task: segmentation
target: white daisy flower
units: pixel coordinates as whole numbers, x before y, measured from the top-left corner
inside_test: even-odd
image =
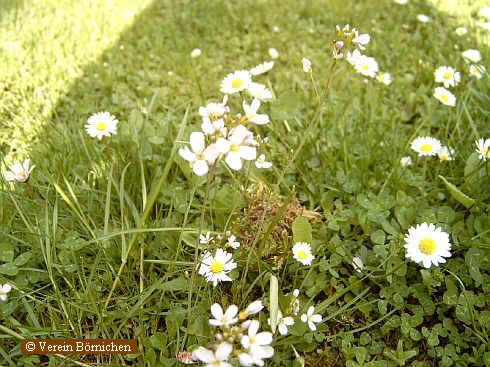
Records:
[[[254,76],[260,75],[266,73],[272,69],[274,65],[274,61],[267,61],[263,63],[256,66],[250,70],[250,74]]]
[[[236,250],[237,249],[240,247],[240,243],[232,233],[228,238],[227,241],[227,245]]]
[[[419,154],[419,156],[435,156],[439,150],[441,146],[441,144],[439,140],[432,137],[419,137],[414,139],[411,144],[411,148]]]
[[[465,35],[469,32],[468,31],[466,27],[457,27],[455,31],[456,35],[461,36]]]
[[[260,366],[264,366],[264,360],[272,357],[274,353],[274,349],[270,345],[273,340],[272,333],[268,332],[258,332],[260,324],[257,320],[251,320],[248,330],[248,335],[243,336],[240,341],[242,345],[247,351],[246,353],[241,353],[239,356],[239,361],[242,366],[251,366],[255,365]]]
[[[108,112],[101,112],[91,115],[88,119],[85,128],[90,137],[95,137],[100,140],[105,136],[108,137],[117,133],[117,128],[118,120],[112,115]]]
[[[365,76],[368,76],[374,78],[379,70],[378,64],[374,58],[363,55],[357,50],[353,50],[355,51],[351,53],[348,53],[347,58],[348,62],[352,64],[357,72]]]
[[[412,165],[412,160],[410,156],[405,156],[400,159],[400,163],[402,167],[407,167],[411,165]]]
[[[244,320],[250,316],[258,313],[264,308],[263,304],[261,300],[257,300],[249,304],[245,310],[240,312],[239,317],[240,320]]]
[[[444,87],[446,87],[446,88],[455,86],[459,83],[461,78],[460,73],[455,70],[454,68],[447,66],[442,66],[438,68],[434,71],[435,81],[438,83],[443,83]]]
[[[203,119],[212,120],[216,120],[223,116],[225,113],[229,112],[229,108],[227,106],[228,97],[229,96],[225,95],[221,103],[217,103],[213,102],[199,108],[199,114]]]
[[[394,0],[395,3],[402,5],[404,5],[408,3],[408,0]]]
[[[238,315],[238,307],[235,305],[230,305],[224,313],[220,304],[216,303],[211,306],[211,313],[214,318],[209,320],[210,325],[219,327],[223,327],[227,328],[234,324],[238,322],[237,313]]]
[[[253,123],[258,125],[262,125],[266,124],[270,122],[269,117],[267,114],[258,114],[257,112],[260,107],[261,103],[259,99],[254,98],[251,104],[250,105],[244,100],[242,106],[243,104],[243,109],[245,113],[245,118],[246,116],[247,120]]]
[[[478,50],[474,49],[469,49],[463,52],[462,53],[463,58],[464,56],[465,61],[470,61],[474,63],[477,63],[481,61],[482,57],[481,58],[481,54]]]
[[[442,104],[453,107],[456,105],[456,98],[451,92],[446,89],[442,87],[436,87],[434,91],[434,97],[439,100]]]
[[[253,133],[242,125],[238,125],[237,127],[233,128],[230,132],[228,139],[221,138],[217,140],[216,145],[219,152],[226,155],[225,157],[225,161],[232,170],[240,170],[242,167],[242,160],[256,160],[256,147],[257,143],[253,138]]]
[[[454,149],[445,146],[441,146],[439,150],[438,149],[437,154],[441,162],[446,161],[450,161],[454,159]]]
[[[277,59],[279,56],[279,52],[274,48],[269,48],[268,52],[269,56],[273,59]]]
[[[312,64],[310,60],[304,57],[302,59],[302,66],[303,70],[305,73],[309,73],[312,72]]]
[[[205,363],[205,367],[234,367],[229,363],[227,361],[233,350],[232,345],[226,343],[222,343],[217,346],[215,353],[214,352],[203,347],[200,347],[192,353],[193,359],[198,360]]]
[[[419,22],[426,23],[430,21],[430,17],[426,16],[428,15],[422,14],[418,14],[417,17],[417,19]]]
[[[190,143],[192,152],[187,146],[179,149],[179,155],[188,162],[193,171],[196,175],[201,176],[205,175],[209,171],[208,163],[213,164],[216,160],[219,154],[216,149],[216,146],[213,144],[205,148],[205,135],[201,132],[192,132],[190,136]]]
[[[294,289],[292,293],[292,294],[294,298],[298,298],[300,293],[299,289]]]
[[[5,284],[0,286],[0,301],[7,301],[8,296],[7,296],[10,291],[11,291],[12,287],[12,286],[8,284]]]
[[[200,239],[199,243],[203,245],[209,244],[212,240],[213,242],[214,237],[212,237],[210,232],[209,231],[205,233],[207,234],[201,233],[199,239]]]
[[[247,90],[250,95],[256,99],[263,101],[270,100],[273,98],[272,92],[264,85],[260,83],[251,82],[248,86]]]
[[[232,281],[232,280],[227,274],[237,267],[237,265],[232,258],[232,254],[225,251],[221,249],[217,249],[214,257],[210,252],[206,251],[203,256],[201,260],[201,264],[199,270],[199,274],[205,277],[208,282],[212,282],[215,287],[219,282]]]
[[[301,321],[305,323],[308,323],[309,328],[313,331],[316,331],[316,327],[315,323],[320,323],[322,320],[322,316],[319,314],[314,314],[315,311],[314,306],[310,306],[308,309],[306,314],[302,314],[301,317]]]
[[[295,259],[304,265],[311,265],[313,258],[314,260],[314,255],[312,255],[311,248],[310,244],[309,244],[305,242],[297,242],[293,247],[292,252],[293,250],[293,255],[294,259]]]
[[[436,228],[434,224],[422,223],[415,227],[411,227],[405,237],[405,241],[406,257],[417,263],[421,264],[426,268],[430,268],[432,264],[436,266],[440,263],[445,263],[445,258],[451,257],[451,246],[448,234],[438,227]]]
[[[483,75],[486,71],[486,68],[482,65],[470,65],[469,70],[469,75],[478,79],[481,79]]]
[[[357,272],[361,273],[362,271],[365,267],[363,262],[361,258],[359,257],[354,257],[352,260],[352,265]]]
[[[251,76],[249,71],[245,70],[240,70],[229,74],[225,77],[221,83],[221,87],[220,89],[222,93],[227,94],[232,94],[240,92],[248,88],[251,81]]]
[[[255,166],[259,169],[268,169],[272,167],[272,163],[267,161],[266,162],[266,158],[264,154],[262,154],[256,159],[255,164]]]
[[[14,161],[9,170],[5,172],[5,177],[6,181],[10,182],[14,182],[23,183],[27,182],[32,172],[36,165],[30,166],[30,158],[25,158],[22,164],[18,161]]]
[[[382,73],[380,73],[376,76],[376,80],[388,86],[389,85],[391,84],[392,80],[391,74],[386,72]]]
[[[482,160],[487,161],[485,160],[490,159],[490,139],[479,138],[475,143],[477,147],[476,151],[477,151],[479,155],[479,159]]]
[[[192,50],[191,55],[190,53],[191,58],[196,58],[200,56],[201,56],[202,52],[199,48],[196,48]]]

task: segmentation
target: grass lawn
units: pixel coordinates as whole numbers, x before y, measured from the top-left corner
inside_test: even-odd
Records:
[[[324,0],[244,0],[240,1],[140,0],[0,0],[0,284],[13,287],[0,303],[0,366],[179,366],[178,353],[234,345],[229,361],[232,366],[247,365],[285,366],[490,366],[490,196],[489,153],[477,153],[476,139],[490,139],[490,84],[484,68],[480,79],[469,74],[470,64],[490,68],[488,19],[481,13],[485,0],[410,0],[403,5],[391,0],[356,1]],[[246,92],[229,95],[225,123],[230,137],[240,124],[247,124],[273,168],[263,170],[245,159],[242,170],[234,170],[229,155],[239,150],[232,142],[218,163],[210,164],[207,175],[197,176],[178,151],[189,144],[190,133],[202,130],[199,107],[224,100],[219,83],[234,70],[247,70],[271,58],[270,47],[279,51],[272,70],[252,78],[272,91],[272,101],[263,102],[259,112],[269,116],[270,124],[251,124],[252,115],[244,114],[241,99],[252,102]],[[128,355],[21,355],[19,338],[130,338],[137,339],[138,352]],[[258,320],[262,332],[272,332],[273,357],[245,364],[243,355],[256,356],[266,349],[248,347],[247,330],[210,326],[212,304],[237,305],[240,311],[259,298],[265,307],[248,318]],[[332,61],[333,41],[344,37],[334,27],[348,23],[371,38],[362,53],[375,58],[381,72],[391,73],[390,85],[355,71],[345,58]],[[447,234],[452,247],[446,262],[426,267],[410,259],[404,246],[410,229],[424,222],[433,224]],[[236,268],[227,274],[232,280],[213,285],[199,273],[206,250],[213,256],[219,247],[230,253]],[[446,106],[434,97],[436,68],[449,65],[461,73],[461,82],[447,87],[456,97],[455,106]],[[84,127],[91,114],[106,110],[118,119],[117,134],[99,140],[88,135]],[[410,147],[417,137],[432,136],[449,148],[449,160],[420,155]],[[7,171],[14,161],[28,157],[35,166],[27,183],[7,182]],[[296,242],[309,242],[314,257],[308,266],[297,260]],[[312,305],[322,319],[314,329],[300,318]],[[461,54],[467,49],[478,49],[483,60],[469,63]],[[423,239],[415,246],[427,254],[441,243]],[[275,328],[288,322],[278,316],[278,312],[295,320],[284,336]],[[226,241],[232,232],[241,246],[233,250]],[[303,72],[302,57],[312,60],[312,72]],[[189,56],[195,47],[203,50],[199,58]],[[456,27],[466,27],[467,34],[457,35]],[[402,157],[410,157],[412,165],[400,164]],[[208,232],[213,241],[199,240]]]

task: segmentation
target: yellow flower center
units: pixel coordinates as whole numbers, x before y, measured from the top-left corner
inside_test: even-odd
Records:
[[[447,103],[449,99],[448,95],[441,95],[440,98],[441,100]]]
[[[234,79],[231,84],[232,88],[233,88],[237,89],[242,87],[244,85],[244,81],[242,79],[238,78],[236,79]]]
[[[104,131],[106,130],[108,126],[106,122],[102,121],[96,124],[96,129],[99,131]]]
[[[308,255],[306,251],[304,250],[299,250],[297,255],[300,259],[305,260],[308,258]]]
[[[431,144],[425,144],[420,147],[420,149],[421,151],[426,152],[430,152],[434,149],[433,148]]]
[[[236,144],[231,144],[230,149],[231,152],[237,153],[239,151],[240,147],[240,145]]]
[[[215,274],[220,273],[224,270],[224,266],[222,262],[218,261],[214,261],[210,266],[210,271]]]
[[[436,241],[429,237],[424,237],[419,243],[419,248],[421,252],[427,255],[432,255],[436,250]]]
[[[363,70],[368,71],[369,69],[369,65],[365,64],[367,65],[363,65],[362,68]]]
[[[450,80],[452,78],[452,74],[449,72],[445,72],[443,76],[444,79],[446,80]]]

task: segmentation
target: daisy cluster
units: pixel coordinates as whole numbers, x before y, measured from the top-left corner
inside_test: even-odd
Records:
[[[428,136],[418,137],[411,142],[411,149],[418,153],[418,156],[437,156],[441,162],[446,161],[450,161],[454,159],[455,155],[454,149],[443,145],[438,139]],[[490,158],[490,139],[481,138],[475,141],[476,149],[479,159],[485,161]],[[400,164],[404,167],[408,166],[412,164],[412,159],[409,156],[401,158]]]
[[[209,320],[209,324],[218,329],[213,333],[215,341],[210,348],[199,347],[190,354],[182,351],[180,360],[184,363],[189,364],[199,361],[204,363],[206,367],[228,367],[235,366],[234,362],[238,362],[240,366],[264,366],[264,360],[271,358],[274,354],[274,349],[271,345],[274,340],[274,333],[267,331],[260,331],[260,322],[249,317],[258,314],[265,308],[261,300],[256,300],[248,305],[244,310],[240,311],[236,305],[231,305],[225,311],[220,304],[216,303],[211,306],[211,314],[213,318]],[[279,334],[283,336],[288,335],[288,328],[294,325],[300,309],[299,296],[299,290],[295,289],[289,296],[289,305],[285,311],[278,310],[276,323]],[[316,331],[316,325],[322,321],[322,315],[315,313],[315,306],[311,306],[300,317],[301,322],[306,323],[311,331]],[[270,319],[267,320],[270,326]]]
[[[434,73],[435,82],[444,85],[435,88],[433,96],[439,100],[442,104],[453,107],[456,105],[456,96],[447,89],[455,87],[461,82],[461,73],[456,70],[453,67],[444,65],[437,68]],[[479,63],[482,59],[480,52],[474,49],[469,49],[461,53],[465,62],[469,64],[468,71],[470,76],[478,79],[482,78],[486,71],[485,67]]]
[[[361,51],[364,51],[371,39],[369,34],[360,34],[356,28],[351,28],[349,24],[342,27],[339,25],[336,26],[337,39],[333,41],[333,46],[332,55],[335,60],[345,58],[355,71],[370,78],[374,78],[385,85],[391,84],[391,74],[382,72],[379,71],[379,66],[375,58],[362,54]]]
[[[199,361],[204,363],[206,367],[233,367],[232,360],[237,360],[240,366],[264,366],[264,360],[271,358],[274,354],[274,350],[271,345],[273,341],[273,336],[271,332],[263,331],[259,332],[260,324],[259,320],[249,319],[250,316],[258,314],[264,307],[261,300],[257,300],[249,304],[245,310],[240,311],[236,305],[230,305],[225,312],[220,304],[216,303],[211,306],[211,313],[214,318],[209,320],[210,325],[219,329],[214,333],[215,342],[210,349],[200,347],[193,351],[191,363],[195,361]]]
[[[249,128],[254,125],[264,125],[270,122],[269,115],[257,112],[263,102],[272,100],[273,94],[265,85],[253,81],[253,77],[263,74],[271,70],[274,65],[274,61],[267,61],[249,70],[241,70],[228,74],[221,83],[220,90],[225,96],[221,102],[213,102],[199,108],[199,114],[201,118],[201,131],[191,132],[189,142],[190,148],[186,146],[179,150],[180,156],[187,161],[194,174],[201,176],[205,175],[209,172],[209,168],[222,160],[233,170],[239,171],[243,166],[243,161],[255,161],[256,168],[269,168],[273,165],[267,161],[264,154],[258,154],[260,147],[268,141],[255,135]],[[242,107],[243,111],[237,114],[232,114],[231,109],[228,105],[228,96],[238,94],[242,97]]]
[[[439,140],[433,137],[426,136],[424,137],[418,137],[412,141],[411,146],[412,150],[418,153],[418,156],[437,156],[441,162],[446,161],[450,161],[454,159],[454,149],[443,145]],[[411,164],[411,160],[405,164],[402,161],[402,165],[409,165]]]

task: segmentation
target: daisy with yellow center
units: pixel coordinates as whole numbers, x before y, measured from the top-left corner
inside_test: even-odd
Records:
[[[248,88],[251,81],[251,75],[249,71],[245,70],[240,70],[229,74],[225,77],[221,83],[221,92],[225,94],[232,94],[240,92]]]
[[[441,147],[437,152],[438,157],[441,162],[448,161],[450,161],[454,159],[454,149],[445,146],[441,146]]]
[[[456,97],[449,91],[443,87],[436,87],[434,91],[434,97],[439,100],[442,104],[453,107],[456,105]]]
[[[101,112],[93,114],[89,117],[85,126],[87,132],[91,137],[95,137],[100,140],[105,136],[108,137],[117,133],[117,128],[118,120],[112,115],[108,112]]]
[[[475,143],[477,147],[476,151],[478,152],[479,158],[480,159],[485,161],[490,158],[490,139],[479,138]]]
[[[437,266],[441,263],[445,263],[446,259],[451,256],[451,246],[448,234],[441,229],[441,228],[429,223],[422,223],[415,227],[411,227],[405,237],[405,241],[406,257],[422,265],[426,268],[429,268],[433,265]]]
[[[214,256],[209,252],[205,252],[202,258],[199,270],[199,274],[205,277],[208,282],[212,282],[214,287],[220,282],[229,281],[233,281],[227,274],[237,267],[237,265],[232,258],[232,254],[218,248]]]
[[[451,87],[455,86],[459,83],[461,78],[460,73],[455,70],[455,69],[449,66],[442,66],[438,68],[437,68],[434,73],[435,81],[438,83],[443,83],[444,87],[448,88]]]
[[[486,68],[482,65],[470,65],[469,70],[469,72],[470,76],[474,77],[477,79],[481,79],[485,72],[486,72]]]
[[[304,265],[311,265],[312,261],[314,258],[311,251],[311,245],[305,242],[297,242],[293,247],[293,257],[298,261]]]
[[[386,72],[378,74],[376,78],[377,80],[378,81],[388,86],[389,85],[391,84],[392,80],[391,74]]]
[[[436,156],[441,147],[441,144],[439,140],[432,137],[417,137],[411,144],[411,148],[418,153],[419,156]]]

